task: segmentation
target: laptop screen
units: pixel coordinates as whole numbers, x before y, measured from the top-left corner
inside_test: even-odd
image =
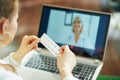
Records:
[[[70,49],[78,56],[82,56],[92,58],[101,60],[103,59],[105,47],[108,30],[110,19],[110,14],[100,13],[87,11],[83,10],[79,10],[67,8],[57,7],[44,5],[42,11],[40,23],[38,37],[41,37],[42,34],[45,33],[54,41],[60,46],[65,45],[69,45]],[[43,47],[40,43],[39,46],[39,47]]]

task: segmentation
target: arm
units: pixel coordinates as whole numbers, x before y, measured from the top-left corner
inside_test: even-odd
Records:
[[[74,53],[71,52],[68,46],[64,46],[62,47],[61,48],[61,49],[57,59],[57,66],[60,72],[62,79],[63,80],[79,80],[74,77],[73,76],[72,71],[76,64],[76,59]]]

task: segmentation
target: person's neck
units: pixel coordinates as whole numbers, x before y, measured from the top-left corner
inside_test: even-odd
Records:
[[[80,35],[80,33],[76,33],[74,34],[75,38],[75,42],[77,43]]]

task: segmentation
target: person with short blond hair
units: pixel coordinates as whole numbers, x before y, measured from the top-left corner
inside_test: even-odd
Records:
[[[83,30],[83,22],[82,22],[80,17],[79,16],[75,16],[77,17],[74,17],[72,24],[72,31],[71,35],[69,35],[67,42],[68,44],[80,47],[80,46],[84,46],[84,37],[82,36]]]

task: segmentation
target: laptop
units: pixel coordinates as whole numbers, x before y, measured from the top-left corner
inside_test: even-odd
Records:
[[[98,12],[85,10],[79,9],[70,8],[52,5],[49,5],[45,4],[44,6],[43,4],[40,20],[39,30],[38,33],[38,37],[41,37],[43,33],[45,33],[56,43],[60,46],[67,45],[68,45],[71,50],[76,56],[77,60],[77,64],[72,72],[74,76],[80,80],[96,80],[98,75],[99,74],[104,63],[105,51],[106,47],[108,30],[110,21],[111,14],[107,13]],[[38,50],[30,52],[35,54],[26,62],[25,66],[35,71],[34,73],[30,73],[32,77],[30,77],[30,79],[39,80],[60,80],[59,70],[57,68],[56,61],[56,57],[55,57],[41,44],[39,44],[39,46]],[[82,30],[78,37],[78,40],[75,40],[75,31],[79,31],[77,30],[81,28],[77,28],[80,26],[82,26]],[[26,76],[26,74],[23,75]],[[76,19],[76,23],[75,21]]]

